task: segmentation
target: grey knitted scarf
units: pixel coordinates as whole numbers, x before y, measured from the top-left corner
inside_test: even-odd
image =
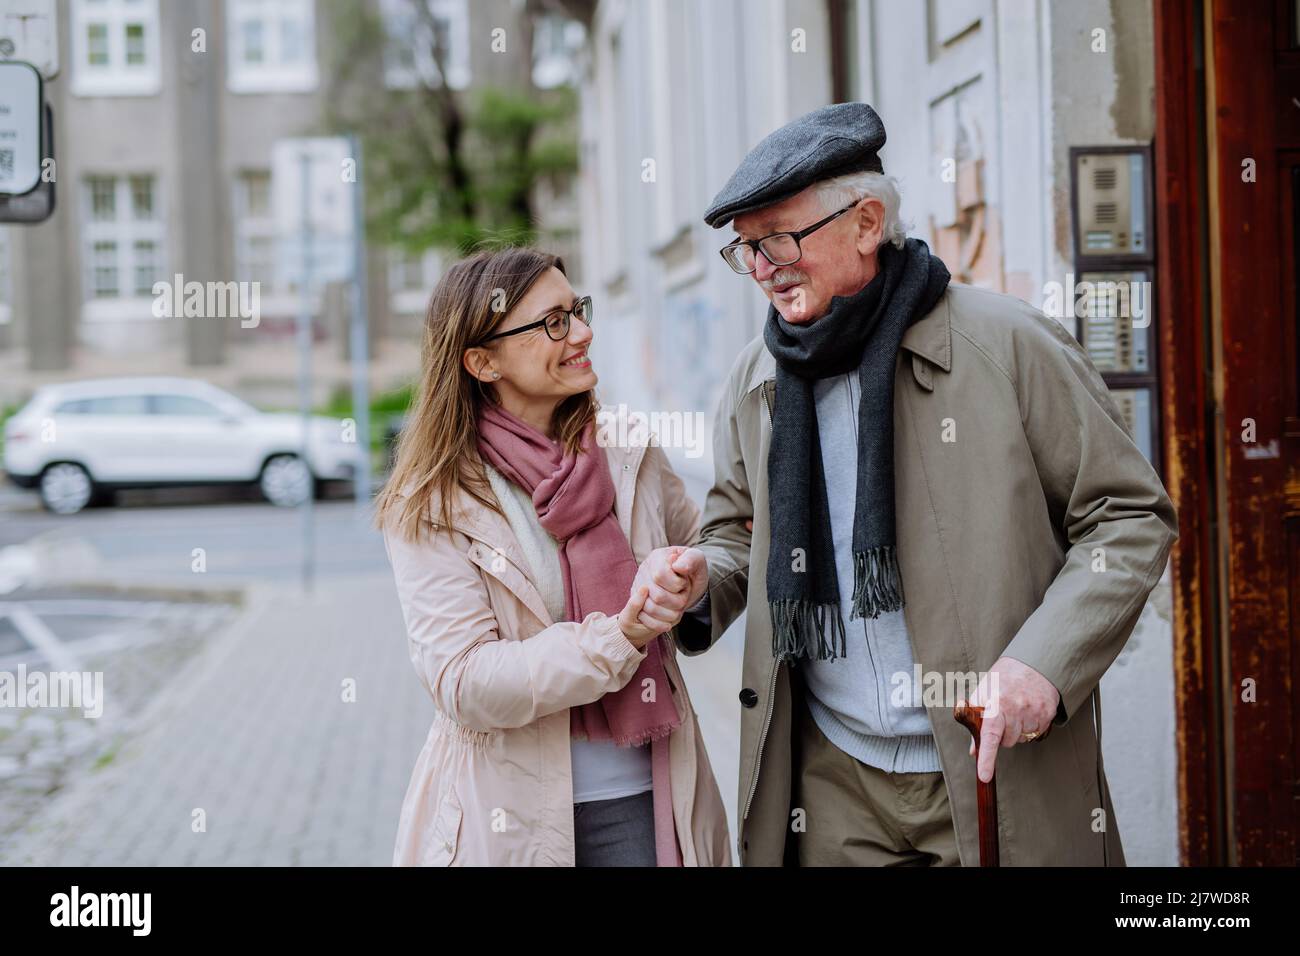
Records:
[[[933,308],[949,283],[949,271],[922,240],[908,238],[902,251],[887,243],[880,247],[878,274],[856,294],[833,298],[829,312],[810,323],[795,326],[770,307],[764,331],[765,344],[776,360],[776,393],[768,465],[771,547],[765,579],[773,627],[773,656],[778,660],[803,657],[832,658],[845,655],[845,639],[813,390],[814,381],[857,369],[861,388],[858,432],[856,498],[852,540],[854,577],[850,620],[903,608],[904,596],[896,546],[893,445],[893,402],[895,360],[905,329]]]

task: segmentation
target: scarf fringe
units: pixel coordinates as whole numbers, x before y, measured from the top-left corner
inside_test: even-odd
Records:
[[[815,637],[816,647],[815,659],[822,660],[846,656],[846,637],[838,604],[817,604],[807,600],[785,599],[769,603],[773,626],[773,656],[779,661],[789,658],[813,657],[811,651]],[[828,640],[826,624],[829,617],[831,624],[830,635]]]
[[[904,602],[900,569],[895,545],[883,545],[855,552],[853,558],[854,578],[851,615],[850,620],[867,617],[876,618],[882,613],[901,610]]]

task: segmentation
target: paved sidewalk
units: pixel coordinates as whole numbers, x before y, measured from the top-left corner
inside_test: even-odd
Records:
[[[11,863],[54,865],[388,865],[397,816],[412,764],[424,738],[432,706],[405,658],[404,630],[390,574],[331,581],[307,601],[295,588],[254,588],[247,612],[140,722],[151,729],[125,746],[106,768],[88,774],[37,817]],[[356,703],[342,701],[343,681],[355,680]],[[206,813],[206,832],[191,831],[195,809]]]
[[[5,865],[389,865],[400,803],[434,709],[407,659],[404,626],[390,573],[330,579],[308,600],[294,586],[253,587],[245,615],[159,698],[139,723],[149,729],[123,747],[107,765],[68,787],[32,821]],[[734,813],[739,665],[721,646],[706,656],[684,663],[729,816]],[[198,808],[206,814],[206,832],[192,832],[191,823]],[[356,702],[343,702],[343,681],[355,680]]]

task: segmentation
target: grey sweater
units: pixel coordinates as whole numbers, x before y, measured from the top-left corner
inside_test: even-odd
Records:
[[[852,542],[856,486],[858,413],[860,390],[856,371],[815,382],[814,391],[822,458],[825,473],[841,611],[846,633],[846,656],[835,659],[801,661],[811,714],[820,730],[838,748],[866,764],[892,772],[933,772],[941,769],[929,717],[924,707],[911,705],[914,676],[914,661],[903,611],[887,612],[874,619],[848,620],[853,581]]]

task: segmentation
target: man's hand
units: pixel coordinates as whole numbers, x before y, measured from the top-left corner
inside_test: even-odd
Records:
[[[639,568],[631,592],[636,595],[638,588],[645,587],[648,593],[639,617],[644,624],[651,627],[656,622],[673,626],[679,621],[683,611],[699,601],[707,588],[707,562],[703,553],[695,548],[671,547],[654,550]]]
[[[987,782],[993,778],[999,746],[1009,748],[1026,742],[1022,735],[1032,733],[1043,737],[1050,728],[1057,711],[1060,696],[1054,685],[1035,669],[1015,659],[1004,657],[998,660],[981,680],[969,704],[985,706],[977,760],[977,776],[980,781]],[[975,755],[975,743],[972,738],[969,753]]]

